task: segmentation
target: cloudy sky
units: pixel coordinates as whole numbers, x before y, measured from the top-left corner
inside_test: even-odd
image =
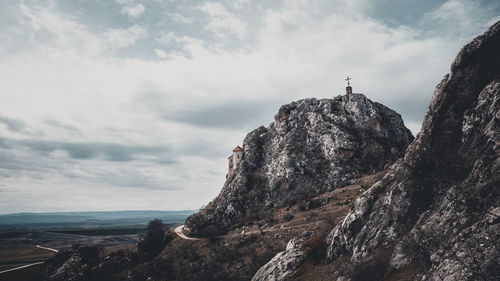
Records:
[[[496,0],[376,0],[290,0],[286,1],[246,0],[209,1],[201,0],[48,0],[32,1],[0,0],[0,213],[62,211],[142,209],[174,210],[198,208],[216,196],[224,183],[227,157],[251,129],[271,123],[280,105],[307,97],[326,98],[345,93],[345,75],[352,76],[353,89],[398,111],[414,134],[418,132],[435,85],[449,70],[450,64],[461,47],[500,18],[500,2]]]

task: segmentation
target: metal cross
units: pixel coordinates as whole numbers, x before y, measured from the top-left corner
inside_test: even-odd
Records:
[[[352,78],[351,79],[348,75],[347,78],[345,80],[347,81],[348,85],[349,87],[350,85],[350,81]]]

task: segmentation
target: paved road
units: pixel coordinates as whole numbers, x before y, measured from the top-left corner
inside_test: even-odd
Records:
[[[51,248],[45,247],[38,245],[35,246],[38,248],[43,249],[57,253],[59,252],[59,250]]]
[[[0,275],[1,274],[13,271],[18,270],[29,267],[45,263],[43,262],[38,262],[30,264],[29,264],[14,268],[5,270],[4,271],[0,271]]]
[[[37,262],[21,266],[5,270],[1,271],[0,270],[0,274],[9,272],[22,269],[33,266],[38,265],[44,263],[43,261],[41,262]],[[36,248],[38,248],[54,252],[54,253],[58,253],[59,251],[59,250],[51,248],[45,247],[38,245],[36,245]]]

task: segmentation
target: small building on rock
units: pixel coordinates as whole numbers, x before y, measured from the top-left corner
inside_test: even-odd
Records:
[[[237,167],[243,158],[244,149],[239,146],[237,146],[234,150],[233,148],[233,153],[228,159],[228,175],[232,173]]]

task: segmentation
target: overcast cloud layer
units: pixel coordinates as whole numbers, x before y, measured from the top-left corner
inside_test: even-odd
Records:
[[[500,18],[500,2],[493,0],[404,1],[374,0],[308,0],[268,1],[260,0],[214,1],[136,0],[24,1],[6,0],[0,10],[0,177],[0,212],[147,209],[173,210],[198,208],[217,195],[225,179],[227,157],[251,129],[271,123],[280,105],[307,97],[328,98],[344,93],[346,75],[352,76],[353,89],[398,111],[414,134],[418,132],[434,87],[446,73],[458,49]]]

